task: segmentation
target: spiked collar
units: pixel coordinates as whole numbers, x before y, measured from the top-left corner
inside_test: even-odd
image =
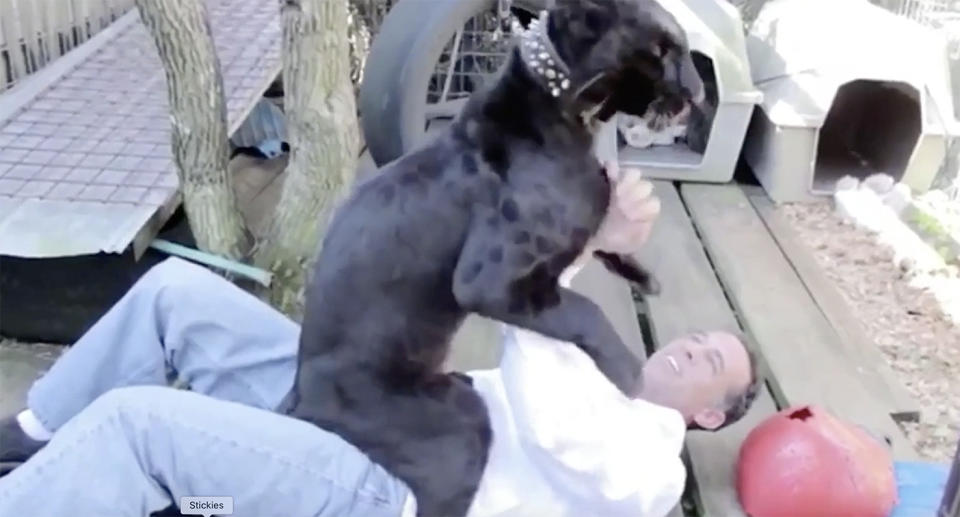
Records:
[[[571,88],[571,82],[569,69],[558,53],[547,33],[548,17],[548,12],[545,10],[540,12],[539,18],[532,20],[526,29],[514,18],[512,30],[517,37],[521,57],[527,68],[537,76],[542,86],[554,97],[559,97]]]

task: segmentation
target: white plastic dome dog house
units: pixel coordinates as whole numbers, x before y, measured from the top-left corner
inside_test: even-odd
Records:
[[[765,6],[750,28],[746,43],[754,81],[764,97],[750,124],[743,155],[768,194],[776,202],[804,201],[833,192],[836,180],[846,175],[863,178],[877,172],[886,173],[920,193],[928,189],[946,153],[947,135],[956,133],[947,57],[947,44],[932,31],[862,0],[774,0]]]
[[[738,10],[725,0],[657,0],[671,12],[686,31],[691,50],[710,60],[714,77],[704,77],[704,81],[715,81],[717,89],[717,107],[703,154],[697,153],[684,143],[662,146],[654,146],[641,149],[623,145],[619,146],[618,155],[621,165],[641,167],[648,178],[714,182],[727,182],[732,177],[754,107],[762,97],[752,83],[741,19]],[[617,141],[615,119],[604,126],[603,146]]]

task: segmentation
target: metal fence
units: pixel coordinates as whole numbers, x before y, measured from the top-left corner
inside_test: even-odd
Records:
[[[889,1],[880,3],[899,15],[927,24],[935,23],[938,16],[944,13],[950,13],[951,10],[956,11],[958,3],[952,0],[901,0],[893,2]]]
[[[871,0],[875,3],[884,7],[901,16],[908,18],[943,34],[948,42],[950,75],[954,108],[954,117],[960,120],[960,0]],[[956,201],[960,201],[960,138],[951,138],[948,144],[947,157],[934,179],[934,187],[943,189]]]
[[[955,61],[960,60],[960,0],[871,0],[876,4],[886,8],[892,12],[943,33],[946,37],[950,44],[950,58]]]
[[[25,77],[35,72],[82,43],[106,27],[134,6],[133,0],[0,0],[0,92],[10,88]]]

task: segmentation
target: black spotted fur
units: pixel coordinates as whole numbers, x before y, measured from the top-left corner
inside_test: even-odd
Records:
[[[619,109],[640,114],[657,95],[688,95],[703,85],[679,84],[677,70],[689,57],[684,36],[676,21],[653,0],[558,0],[550,15],[549,36],[572,71],[574,88],[603,71],[606,75],[575,99],[551,97],[522,63],[515,48],[494,84],[475,94],[449,129],[432,141],[384,167],[376,176],[359,185],[333,218],[308,286],[296,381],[292,396],[294,415],[340,435],[407,484],[416,497],[419,516],[454,517],[466,514],[482,475],[492,437],[486,407],[466,376],[442,372],[452,336],[470,311],[578,345],[617,387],[627,393],[639,387],[640,364],[595,304],[583,296],[557,285],[558,275],[576,259],[598,227],[609,203],[610,186],[591,150],[594,138],[582,122],[580,112],[604,102],[604,118]],[[615,261],[613,270],[622,272],[634,262]]]

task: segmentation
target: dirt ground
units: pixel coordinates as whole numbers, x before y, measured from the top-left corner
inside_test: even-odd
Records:
[[[960,329],[947,318],[936,299],[927,291],[912,287],[905,275],[893,262],[893,253],[876,243],[871,233],[844,221],[834,212],[831,201],[826,200],[820,203],[783,205],[780,209],[813,252],[828,276],[834,281],[870,336],[881,350],[899,379],[918,400],[922,407],[921,422],[902,425],[907,435],[923,457],[937,461],[950,461],[955,451],[960,431]]]

